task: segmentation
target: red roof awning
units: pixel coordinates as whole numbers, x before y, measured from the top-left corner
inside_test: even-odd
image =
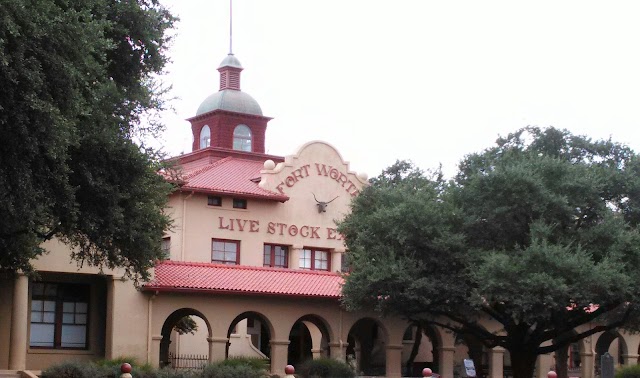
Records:
[[[246,266],[220,265],[216,264],[169,261],[158,262],[155,268],[154,279],[143,286],[142,290],[149,291],[180,292],[203,292],[225,294],[269,295],[307,297],[332,298],[340,298],[343,279],[338,273],[278,268],[269,268]]]
[[[289,200],[288,196],[273,192],[260,188],[256,179],[260,177],[260,172],[263,168],[263,162],[227,156],[218,160],[203,159],[184,164],[181,178],[182,182],[181,190],[242,196],[252,198],[258,198],[283,202]]]

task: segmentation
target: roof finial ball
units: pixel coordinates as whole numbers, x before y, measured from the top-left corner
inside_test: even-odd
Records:
[[[424,368],[422,371],[422,376],[425,377],[432,377],[433,374],[431,369],[429,368]]]
[[[132,378],[131,371],[132,371],[132,367],[128,362],[127,364],[126,362],[122,364],[120,369],[122,374],[121,373],[120,378]]]
[[[547,375],[548,378],[557,378],[557,373],[555,371],[551,370],[550,370]]]
[[[293,366],[291,365],[286,365],[285,370],[285,378],[295,378],[294,374],[295,372],[295,370]]]
[[[275,169],[276,165],[274,161],[270,159],[264,162],[263,166],[265,170],[271,170]]]

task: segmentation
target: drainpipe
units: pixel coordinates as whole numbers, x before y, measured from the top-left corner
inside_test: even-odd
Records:
[[[340,353],[344,352],[343,351],[343,346],[344,342],[342,338],[343,332],[343,314],[342,307],[339,307],[340,315],[339,330],[340,334],[339,337],[340,349]],[[345,352],[345,356],[344,357],[346,362],[346,350]]]
[[[152,314],[153,300],[157,297],[158,293],[157,290],[153,295],[149,296],[148,303],[148,327],[147,350],[147,363],[151,364],[151,358],[152,330]]]
[[[186,234],[186,204],[187,200],[193,196],[194,192],[195,191],[191,191],[191,193],[184,198],[183,201],[182,217],[181,238],[181,252],[180,257],[181,255],[180,261],[184,261],[185,260],[185,256]]]

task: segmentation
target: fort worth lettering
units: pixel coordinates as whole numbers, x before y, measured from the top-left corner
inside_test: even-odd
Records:
[[[348,193],[353,197],[358,195],[359,191],[354,183],[349,179],[347,175],[330,165],[315,163],[315,170],[311,168],[311,164],[307,164],[299,168],[295,169],[280,183],[275,187],[281,194],[285,194],[284,189],[285,186],[291,188],[298,182],[310,176],[315,172],[317,176],[327,177],[337,182]]]

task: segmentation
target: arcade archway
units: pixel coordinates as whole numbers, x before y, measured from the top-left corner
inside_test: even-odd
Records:
[[[159,363],[159,367],[171,366],[174,368],[196,368],[208,362],[209,356],[208,340],[211,336],[211,327],[206,317],[200,312],[192,308],[182,308],[175,311],[168,316],[163,324],[161,332],[162,338],[160,342]],[[183,353],[177,349],[178,339],[181,334],[192,334],[197,342],[201,347],[196,353]],[[180,357],[187,354],[200,356],[196,359],[189,360]],[[207,329],[199,329],[198,324],[204,324]],[[185,344],[197,348],[192,341]]]
[[[442,344],[435,329],[429,326],[414,325],[410,325],[405,331],[403,338],[403,351],[402,355],[403,371],[403,376],[420,376],[423,369],[428,368],[435,372],[439,371],[438,360],[439,362],[439,349]]]
[[[455,341],[455,365],[460,372],[463,368],[463,359],[470,359],[474,362],[477,378],[485,378],[488,376],[489,368],[489,355],[488,350],[476,336],[457,334]]]
[[[288,362],[295,365],[310,359],[316,359],[322,357],[329,357],[330,353],[329,344],[330,341],[327,323],[320,317],[313,315],[306,315],[297,320],[292,327],[289,335]]]
[[[596,343],[595,350],[596,354],[595,359],[595,364],[596,372],[600,372],[601,358],[607,352],[612,356],[615,366],[624,364],[624,356],[627,355],[627,346],[625,340],[620,334],[620,333],[614,330],[609,330],[600,335]]]
[[[386,351],[385,347],[388,339],[386,329],[377,321],[371,318],[364,318],[357,321],[351,328],[348,335],[347,359],[355,361],[355,366],[358,372],[366,375],[377,376],[384,376],[386,372]]]
[[[271,347],[270,343],[273,332],[272,326],[265,316],[257,312],[244,312],[232,320],[227,332],[228,341],[226,351],[226,358],[233,357],[245,357],[271,359]]]

